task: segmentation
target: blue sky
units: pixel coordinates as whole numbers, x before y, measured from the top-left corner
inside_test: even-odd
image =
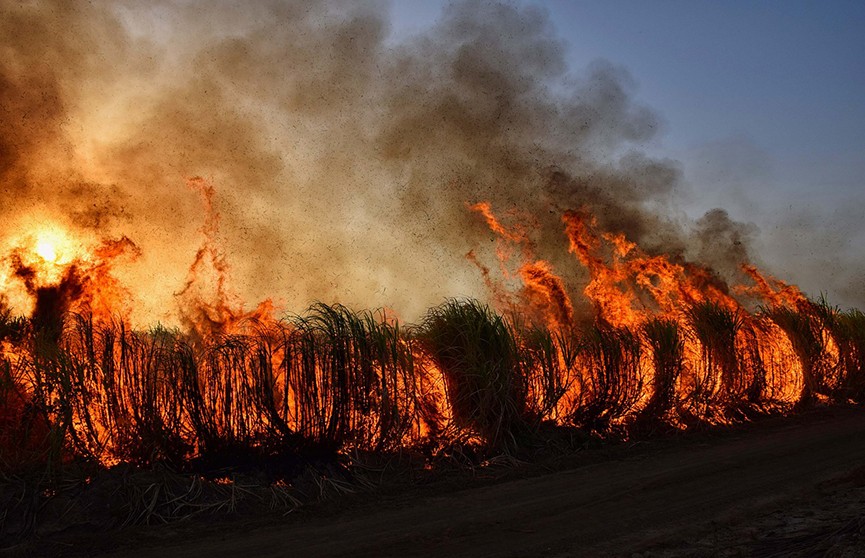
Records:
[[[745,138],[774,156],[793,162],[795,158],[826,157],[834,161],[862,159],[865,148],[865,2],[590,2],[567,0],[547,0],[529,3],[546,8],[561,38],[566,41],[570,66],[577,73],[594,59],[603,58],[626,68],[638,84],[637,98],[657,111],[668,124],[661,138],[664,150],[686,151],[723,138]],[[446,2],[402,0],[392,6],[394,33],[415,31],[435,21]]]
[[[826,266],[844,266],[865,275],[865,266],[859,245],[865,241],[865,2],[840,1],[826,2],[668,2],[547,0],[515,3],[539,5],[547,11],[560,38],[566,42],[568,65],[576,74],[599,57],[625,68],[636,81],[635,100],[652,108],[666,124],[657,139],[642,148],[651,154],[681,161],[688,189],[682,196],[682,207],[695,216],[712,207],[724,207],[736,218],[755,223],[760,229],[761,254],[774,272],[799,282],[811,295],[824,288]],[[401,0],[392,3],[392,31],[395,36],[416,32],[435,21],[446,2]],[[848,289],[865,293],[865,281]],[[846,303],[851,295],[829,292]]]

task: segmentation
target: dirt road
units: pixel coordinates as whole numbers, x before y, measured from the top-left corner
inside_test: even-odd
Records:
[[[284,524],[241,531],[231,530],[198,538],[162,542],[159,548],[117,549],[116,557],[188,556],[205,558],[248,556],[349,556],[353,558],[380,556],[630,556],[639,551],[648,556],[664,555],[663,551],[699,538],[719,525],[760,524],[760,519],[826,499],[830,479],[848,476],[865,462],[865,410],[844,409],[810,419],[758,428],[722,438],[688,442],[661,449],[628,453],[613,461],[599,462],[558,473],[422,498],[385,509],[354,509],[332,517],[287,518]]]

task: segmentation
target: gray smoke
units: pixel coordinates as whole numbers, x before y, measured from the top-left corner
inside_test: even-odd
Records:
[[[0,176],[6,201],[0,211],[5,234],[36,207],[70,228],[131,237],[144,255],[119,273],[139,296],[144,319],[170,319],[173,298],[202,239],[203,212],[198,194],[186,186],[186,179],[199,175],[214,185],[222,218],[220,234],[237,293],[250,304],[269,296],[294,311],[317,299],[370,307],[388,306],[410,319],[447,296],[487,296],[480,272],[464,258],[469,249],[493,263],[492,232],[465,204],[488,200],[497,213],[531,216],[538,256],[550,260],[575,294],[585,281],[584,271],[568,253],[560,219],[562,210],[585,207],[596,215],[603,229],[623,233],[650,253],[666,253],[713,266],[722,278],[737,279],[737,264],[752,257],[749,246],[755,231],[716,209],[695,223],[682,222],[675,205],[682,174],[676,162],[649,158],[634,149],[658,133],[660,118],[632,100],[634,85],[625,70],[601,60],[575,74],[565,64],[564,49],[543,9],[490,2],[456,1],[430,30],[399,42],[390,38],[386,4],[378,2],[194,2],[188,1],[73,3],[60,1],[4,2],[0,11],[0,106]]]

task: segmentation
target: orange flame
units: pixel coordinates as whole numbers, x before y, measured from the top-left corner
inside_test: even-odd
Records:
[[[467,254],[467,258],[479,267],[487,285],[494,294],[499,306],[518,307],[519,311],[531,315],[538,315],[550,327],[554,329],[566,328],[572,326],[574,310],[563,280],[555,272],[551,263],[545,260],[536,258],[533,244],[525,229],[518,225],[510,229],[504,226],[494,214],[489,202],[480,202],[467,207],[483,217],[491,231],[497,235],[499,242],[496,252],[503,276],[508,279],[511,275],[507,266],[512,254],[511,246],[520,247],[522,263],[515,274],[521,279],[523,286],[522,292],[515,298],[507,295],[503,289],[493,280],[487,267],[482,265],[473,251]]]
[[[130,299],[129,293],[112,275],[112,267],[121,257],[136,258],[141,254],[138,248],[128,237],[97,240],[84,233],[74,233],[55,223],[42,223],[10,241],[11,247],[2,261],[4,265],[0,275],[0,286],[4,293],[11,294],[10,304],[14,309],[31,315],[71,311],[90,312],[100,320],[111,320],[113,313],[128,314]]]
[[[176,295],[182,306],[183,316],[188,326],[202,335],[237,332],[245,322],[261,322],[270,323],[274,321],[275,307],[271,299],[264,300],[251,312],[244,311],[242,301],[230,290],[228,278],[231,270],[221,246],[220,233],[220,215],[214,204],[215,192],[213,185],[201,177],[195,177],[186,181],[189,187],[200,194],[205,217],[205,221],[201,231],[203,238],[201,247],[197,251],[189,268],[185,284]]]

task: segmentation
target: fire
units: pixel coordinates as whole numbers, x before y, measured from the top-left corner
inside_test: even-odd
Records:
[[[753,280],[754,285],[750,287],[741,285],[736,287],[737,291],[744,294],[753,294],[760,297],[773,306],[797,306],[807,302],[807,299],[801,291],[794,285],[790,285],[778,279],[763,274],[755,265],[744,264],[741,269]]]
[[[648,255],[621,233],[599,231],[596,219],[584,211],[568,211],[562,217],[569,243],[569,251],[574,254],[589,272],[590,280],[584,291],[585,295],[595,303],[601,318],[613,324],[634,327],[651,317],[676,318],[683,309],[698,303],[709,301],[734,310],[740,305],[729,296],[727,287],[708,269],[693,263],[671,260],[667,255]]]
[[[113,277],[112,268],[124,255],[135,259],[139,252],[138,247],[126,237],[100,239],[86,231],[75,231],[49,219],[41,218],[34,224],[22,223],[20,234],[7,240],[7,249],[0,259],[0,286],[11,309],[60,326],[65,313],[72,311],[89,312],[104,320],[111,320],[116,313],[124,314],[129,312],[130,293]]]
[[[520,311],[534,317],[538,317],[553,329],[566,329],[572,325],[574,314],[573,305],[562,280],[556,273],[554,267],[550,262],[536,257],[535,248],[526,228],[521,223],[509,228],[503,225],[493,212],[491,204],[486,201],[467,206],[472,211],[481,215],[492,232],[496,234],[499,242],[496,251],[500,269],[505,279],[510,279],[515,276],[521,280],[523,285],[522,291],[515,295],[509,294],[503,286],[492,279],[489,269],[481,263],[473,250],[465,256],[481,270],[485,283],[492,292],[495,300],[501,306],[518,307]],[[517,251],[521,261],[515,273],[511,272],[508,264]]]
[[[215,189],[211,183],[200,177],[193,177],[187,181],[187,186],[199,194],[205,218],[201,231],[202,242],[188,270],[186,282],[176,295],[180,303],[183,317],[186,326],[204,336],[218,334],[240,332],[247,322],[273,324],[276,307],[271,299],[262,300],[253,311],[245,311],[239,297],[232,291],[229,280],[230,266],[221,244],[220,231],[220,215],[215,206]]]
[[[652,326],[653,337],[640,342],[654,347],[653,351],[673,351],[674,343],[663,336],[675,333],[680,339],[681,347],[669,355],[649,353],[640,358],[635,378],[650,378],[652,368],[665,367],[667,376],[664,386],[667,409],[680,405],[685,423],[691,414],[711,421],[724,421],[724,408],[743,398],[756,402],[764,397],[783,402],[813,400],[819,382],[832,382],[840,353],[825,329],[811,335],[806,328],[819,328],[819,313],[796,287],[764,274],[746,261],[740,269],[753,284],[729,286],[708,267],[663,254],[648,254],[619,231],[604,231],[595,217],[586,208],[564,212],[561,220],[567,242],[566,249],[588,273],[582,293],[594,306],[597,331],[601,332],[602,360],[629,358],[610,355],[619,331],[640,331],[652,322],[674,325]],[[495,252],[505,279],[511,279],[507,264],[515,250],[524,258],[517,275],[522,281],[521,291],[508,293],[504,282],[496,280],[474,251],[469,258],[480,268],[497,301],[507,301],[503,308],[517,311],[524,316],[537,316],[554,330],[570,332],[573,296],[548,262],[535,258],[529,232],[521,224],[506,228],[487,202],[482,202],[469,207],[481,215],[500,243]],[[609,396],[610,386],[595,381],[570,387],[561,399],[565,407],[592,403],[601,388]],[[642,388],[632,395],[631,412],[640,413],[639,409],[648,405],[656,413],[661,405],[651,389]],[[746,310],[746,301],[756,299],[776,310],[757,315]],[[560,403],[557,415],[565,414]],[[582,366],[595,366],[586,360]]]
[[[338,449],[395,449],[404,445],[490,444],[505,451],[532,425],[542,422],[600,430],[661,420],[684,429],[694,423],[723,423],[759,409],[825,400],[834,391],[852,399],[865,390],[841,365],[851,368],[863,349],[831,310],[818,308],[796,289],[745,264],[742,272],[753,284],[729,286],[708,267],[666,254],[648,252],[620,231],[606,230],[586,208],[561,213],[561,253],[586,271],[583,278],[564,277],[557,268],[564,259],[539,258],[535,237],[539,223],[513,210],[502,220],[487,201],[468,206],[494,234],[500,279],[476,250],[465,255],[480,270],[500,315],[478,302],[452,300],[431,312],[417,328],[404,328],[388,313],[355,313],[342,306],[315,305],[308,315],[275,319],[277,308],[267,299],[248,312],[230,287],[230,265],[222,245],[213,184],[195,177],[187,185],[200,196],[204,215],[200,244],[176,298],[186,320],[184,330],[137,330],[127,320],[131,294],[112,274],[115,264],[138,255],[138,247],[129,237],[101,238],[44,220],[13,239],[3,260],[2,293],[20,295],[15,311],[26,310],[34,340],[29,347],[13,337],[0,338],[0,374],[8,375],[1,398],[17,409],[41,403],[41,429],[64,428],[74,433],[74,450],[109,465],[122,461],[178,460],[246,445],[265,450],[302,439]],[[588,317],[573,303],[582,296],[590,302],[595,315]],[[764,312],[749,311],[747,301],[757,299],[768,305]],[[0,429],[12,429],[7,416]]]
[[[35,252],[47,262],[50,263],[54,263],[57,261],[58,257],[57,247],[54,240],[46,238],[40,238],[37,242],[35,249]]]
[[[20,259],[20,265],[31,268],[35,275],[33,279],[39,283],[45,285],[57,282],[71,262],[84,256],[80,242],[76,242],[65,228],[55,223],[44,222],[31,228],[12,241],[12,257]]]
[[[57,223],[49,221],[43,221],[24,234],[21,239],[17,241],[25,250],[31,250],[32,254],[41,258],[45,270],[60,268],[69,264],[75,260],[88,258],[87,250],[83,238],[90,235],[75,235],[66,228]]]
[[[88,2],[58,2],[75,8],[58,10],[49,2],[6,2],[21,37],[2,37],[0,176],[6,196],[0,255],[0,465],[17,440],[7,432],[53,432],[52,451],[112,461],[182,463],[199,455],[295,450],[396,451],[401,443],[439,449],[473,439],[507,452],[543,425],[601,430],[661,421],[678,426],[734,420],[753,412],[831,399],[865,401],[865,316],[826,309],[753,265],[735,222],[713,219],[692,228],[664,220],[664,204],[675,194],[678,166],[631,152],[652,138],[656,120],[630,97],[620,70],[600,63],[583,79],[567,73],[561,46],[537,12],[462,2],[416,43],[379,43],[388,29],[367,10],[294,10],[272,1],[246,18],[244,9],[193,27],[207,36],[190,37],[185,20],[159,17],[139,29],[128,3],[106,12]],[[464,294],[443,289],[468,287],[476,298],[449,300],[409,327],[378,313],[318,303],[301,315],[287,315],[266,295],[356,299],[384,290],[385,277],[417,304]],[[140,308],[167,320],[157,325],[135,322]],[[319,56],[328,44],[342,45],[335,56]]]

